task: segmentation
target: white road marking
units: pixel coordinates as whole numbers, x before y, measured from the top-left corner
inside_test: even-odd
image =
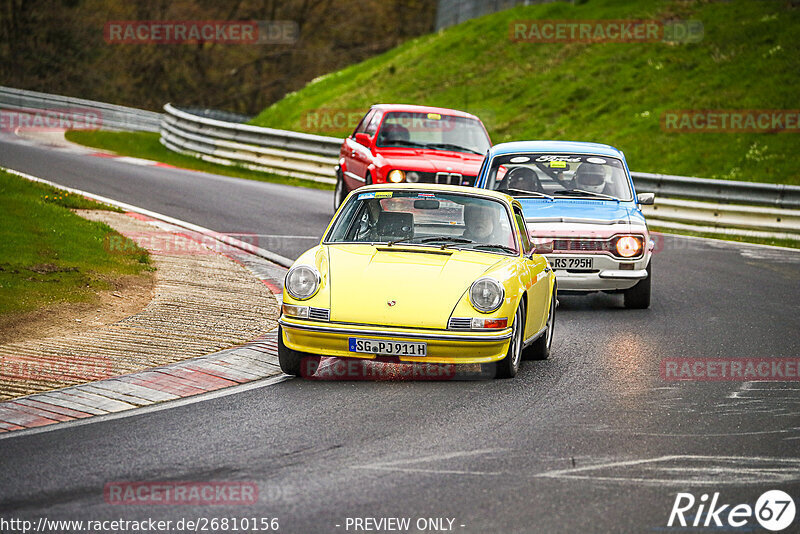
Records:
[[[680,486],[695,485],[742,484],[748,483],[785,482],[800,480],[800,459],[788,458],[683,455],[669,455],[655,458],[613,462],[569,469],[550,471],[534,475],[536,477],[647,484],[648,485],[675,485]],[[647,477],[634,473],[630,476],[623,472],[618,475],[593,475],[590,471],[597,471],[642,466],[649,471],[661,472],[667,476],[656,475]],[[735,463],[733,467],[716,465],[700,466],[660,466],[655,464],[672,461]],[[758,466],[759,462],[778,464],[771,467]],[[672,474],[685,474],[690,476],[681,478],[671,478]],[[696,476],[706,473],[710,476],[705,478]],[[724,475],[732,475],[727,479]]]
[[[353,468],[402,472],[410,472],[432,474],[449,474],[482,476],[486,475],[493,476],[507,474],[502,472],[496,472],[476,471],[413,467],[404,467],[410,464],[416,464],[430,462],[434,462],[451,459],[505,452],[505,449],[482,449],[484,450],[464,451],[460,451],[435,455],[403,459],[385,462],[378,462],[369,464],[352,466]]]

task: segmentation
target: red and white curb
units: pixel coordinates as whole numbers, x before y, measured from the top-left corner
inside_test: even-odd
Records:
[[[175,406],[179,401],[191,398],[202,401],[210,393],[233,387],[231,394],[242,389],[234,387],[247,384],[257,388],[270,378],[285,379],[280,370],[277,357],[277,328],[244,345],[204,356],[121,376],[22,397],[0,403],[0,439],[55,424],[82,421],[99,416],[110,416],[133,410],[137,413],[165,402],[164,408]],[[283,278],[287,268],[274,264],[275,259],[285,265],[292,263],[289,259],[195,225],[82,191],[64,187],[20,172],[4,169],[8,172],[31,180],[45,183],[124,209],[138,218],[152,223],[168,231],[203,238],[197,240],[205,244],[209,237],[229,245],[224,255],[246,267],[268,287],[280,304]]]
[[[187,170],[191,170],[161,162],[128,156],[121,156],[113,153],[101,152],[89,152],[87,155],[94,157],[98,157],[108,159],[112,159],[116,162],[126,163],[141,166],[151,166],[174,169]]]

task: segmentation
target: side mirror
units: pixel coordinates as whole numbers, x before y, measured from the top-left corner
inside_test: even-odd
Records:
[[[554,246],[554,241],[546,241],[535,244],[533,249],[532,254],[548,254],[553,252]]]
[[[637,200],[639,204],[644,205],[654,205],[655,195],[654,193],[639,193],[637,196]]]
[[[361,132],[355,134],[355,141],[360,144],[364,146],[369,148],[371,146],[372,138],[368,134]]]

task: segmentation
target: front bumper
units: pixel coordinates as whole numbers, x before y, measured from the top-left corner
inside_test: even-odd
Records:
[[[463,364],[486,363],[501,360],[507,353],[511,335],[511,328],[484,332],[381,327],[309,321],[281,316],[279,322],[283,331],[283,342],[288,348],[307,353],[346,358],[375,359],[375,355],[349,351],[349,337],[355,337],[396,341],[423,342],[427,343],[427,356],[397,356],[400,362],[419,362]]]
[[[643,258],[631,262],[614,259],[606,255],[598,255],[594,257],[594,264],[595,268],[591,271],[565,270],[554,270],[557,279],[559,290],[570,291],[609,291],[629,289],[648,276],[647,265],[650,259],[650,254],[646,254]],[[574,257],[582,255],[547,254],[548,260],[558,257]],[[632,269],[620,269],[623,263],[633,263]]]

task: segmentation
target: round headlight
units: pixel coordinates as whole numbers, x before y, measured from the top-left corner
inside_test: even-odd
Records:
[[[292,297],[298,300],[305,300],[313,296],[319,287],[320,281],[320,276],[316,269],[303,265],[294,267],[287,273],[284,284],[287,291]]]
[[[503,302],[504,296],[504,288],[500,283],[491,278],[481,278],[474,282],[471,287],[469,294],[472,305],[479,311],[487,313],[497,310]]]
[[[419,173],[412,171],[411,171],[406,174],[406,181],[409,183],[416,183],[419,181],[420,177]]]
[[[402,170],[395,169],[389,172],[388,176],[388,180],[393,183],[399,183],[404,180],[405,174]]]
[[[635,256],[639,254],[641,250],[641,240],[632,236],[623,236],[618,239],[616,245],[616,252],[621,256],[627,258]]]

